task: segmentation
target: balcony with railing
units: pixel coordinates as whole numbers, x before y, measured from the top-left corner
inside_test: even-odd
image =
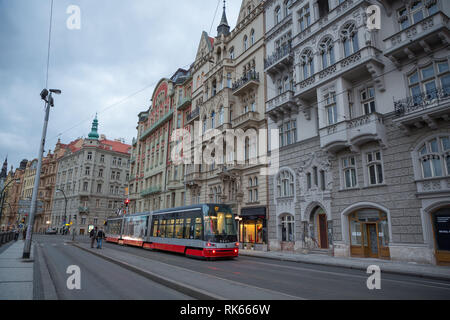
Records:
[[[257,124],[261,119],[260,120],[260,115],[258,112],[250,111],[245,113],[232,120],[232,124],[233,128],[240,128],[244,129],[250,126],[252,126],[257,125]]]
[[[298,106],[295,102],[294,96],[294,92],[291,90],[287,90],[274,98],[266,102],[266,112],[275,122],[278,118],[278,117],[286,113],[290,114],[291,112],[296,113],[298,110]]]
[[[169,110],[169,112],[152,125],[146,130],[143,132],[140,138],[141,141],[148,137],[151,134],[163,124],[171,119],[173,115],[174,110]]]
[[[293,65],[294,59],[294,50],[293,52],[290,42],[272,52],[274,53],[266,59],[264,61],[265,72],[272,76],[281,73],[285,70],[289,69]]]
[[[183,110],[190,106],[192,101],[192,97],[190,96],[186,96],[178,100],[177,110]]]
[[[88,214],[89,212],[89,208],[87,207],[79,207],[78,210],[79,213],[82,214]]]
[[[232,87],[233,95],[237,96],[242,95],[246,93],[250,90],[252,90],[258,87],[260,82],[259,73],[255,71],[249,71],[242,77],[235,82],[233,83]]]
[[[436,48],[448,46],[449,38],[449,18],[443,12],[439,11],[434,14],[429,16],[383,40],[386,48],[384,52],[385,56],[387,57],[397,65],[401,65],[403,62],[415,59],[419,56],[426,55],[432,53]],[[408,19],[410,17],[405,16],[398,19]]]
[[[394,122],[401,126],[401,128],[408,131],[413,127],[420,127],[427,125],[433,129],[437,129],[437,120],[441,118],[445,120],[450,119],[450,86],[445,86],[445,87],[429,90],[419,95],[412,96],[394,102],[394,106],[396,115]]]
[[[151,187],[141,191],[141,196],[144,197],[159,193],[163,192],[160,186],[157,187]]]
[[[361,145],[374,141],[379,142],[381,146],[386,146],[386,129],[384,124],[382,115],[377,113],[371,113],[351,120],[339,122],[339,123],[325,127],[319,130],[321,146],[325,150],[329,152],[334,153],[346,148],[349,148],[354,151],[358,151]]]
[[[197,107],[187,115],[187,124],[191,123],[191,122],[199,119],[200,112],[200,108],[198,107]]]

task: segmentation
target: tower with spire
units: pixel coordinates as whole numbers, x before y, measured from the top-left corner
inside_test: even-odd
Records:
[[[7,168],[8,166],[7,157],[6,157],[4,162],[2,168],[0,175],[0,179],[6,179],[7,175]]]
[[[217,28],[217,33],[218,31],[217,37],[220,37],[221,35],[228,36],[230,33],[230,27],[228,24],[227,18],[226,15],[226,0],[224,0],[223,11],[221,22]]]
[[[88,136],[88,139],[93,140],[97,140],[99,139],[98,128],[98,124],[97,113],[93,121],[91,131]]]

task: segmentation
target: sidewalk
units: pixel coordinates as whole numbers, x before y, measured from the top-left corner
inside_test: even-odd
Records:
[[[19,240],[10,244],[6,244],[3,246],[8,246],[4,251],[0,253],[0,300],[33,300],[33,276],[34,260],[23,260],[22,257],[24,245],[24,240]],[[32,255],[34,252],[34,245],[32,245]]]
[[[267,252],[241,249],[238,253],[242,256],[250,256],[278,260],[329,266],[341,267],[366,271],[369,265],[378,265],[382,272],[414,276],[430,278],[442,280],[450,280],[450,267],[427,265],[413,263],[399,262],[387,260],[376,259],[348,258],[336,257],[318,254],[298,254],[282,252],[270,251]]]

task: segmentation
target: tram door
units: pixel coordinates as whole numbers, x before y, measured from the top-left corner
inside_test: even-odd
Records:
[[[366,223],[363,225],[364,231],[364,237],[366,237],[365,241],[364,242],[364,248],[365,256],[373,258],[379,258],[379,241],[378,237],[377,224],[375,223]]]

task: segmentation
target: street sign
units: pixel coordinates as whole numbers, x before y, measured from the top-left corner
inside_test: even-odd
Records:
[[[19,204],[18,202],[19,208],[19,214],[28,214],[31,208],[31,200],[19,200]],[[43,202],[39,200],[37,202],[36,213],[38,214],[43,213]]]

